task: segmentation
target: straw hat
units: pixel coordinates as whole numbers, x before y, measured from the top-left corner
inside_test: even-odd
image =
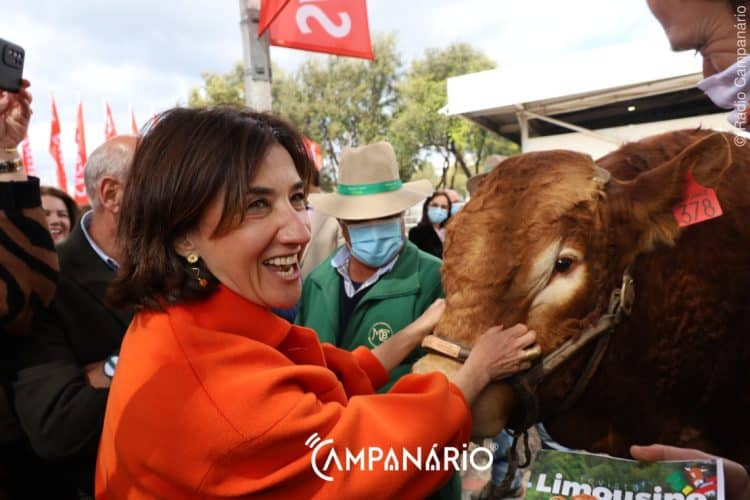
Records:
[[[335,193],[311,193],[308,198],[315,209],[325,214],[341,219],[350,220],[364,220],[384,217],[401,212],[422,201],[433,192],[432,184],[427,179],[404,183],[400,180],[396,158],[392,145],[383,141],[356,148],[345,148],[340,156],[339,179]]]

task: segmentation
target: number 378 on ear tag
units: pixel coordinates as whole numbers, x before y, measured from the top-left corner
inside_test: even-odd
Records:
[[[723,213],[715,192],[712,188],[705,187],[699,184],[693,177],[691,172],[688,172],[686,180],[685,194],[683,200],[672,209],[677,222],[680,227],[684,227],[695,224],[721,216]]]

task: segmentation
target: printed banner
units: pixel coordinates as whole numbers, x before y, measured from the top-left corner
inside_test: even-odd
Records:
[[[75,139],[78,149],[76,158],[75,177],[75,191],[74,198],[76,203],[80,206],[88,204],[88,198],[86,194],[84,178],[84,170],[87,160],[85,138],[84,121],[82,103],[80,100],[77,109]]]
[[[109,103],[105,101],[105,142],[113,138],[117,135],[116,128],[114,121]]]
[[[365,0],[329,0],[323,1],[299,0],[290,0],[272,23],[270,29],[270,43],[274,45],[311,51],[369,59],[374,59],[371,41]]]
[[[307,137],[303,135],[303,139],[309,155],[313,161],[316,168],[316,170],[320,171],[322,167],[323,161],[323,157],[320,145]]]
[[[134,136],[139,134],[139,130],[137,125],[136,120],[134,113],[134,112],[131,107],[130,113],[131,115],[131,132]]]
[[[58,188],[67,193],[67,183],[66,176],[61,149],[60,138],[60,123],[55,101],[53,96],[51,96],[51,111],[52,115],[50,136],[49,151],[55,162],[57,170]]]
[[[290,0],[261,0],[258,31],[257,37],[263,36],[262,35],[271,24]]]
[[[21,150],[22,160],[26,174],[29,175],[38,176],[33,160],[32,155],[29,139],[27,134],[21,144]]]
[[[600,499],[623,500],[724,500],[724,490],[723,463],[721,459],[707,460],[671,461],[647,463],[601,455],[578,452],[566,452],[550,450],[539,450],[531,469],[531,474],[524,498],[528,500],[595,500]]]

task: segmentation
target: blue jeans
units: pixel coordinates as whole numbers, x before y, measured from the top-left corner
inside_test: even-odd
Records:
[[[509,463],[507,459],[507,454],[512,445],[513,437],[504,430],[493,438],[495,449],[493,455],[493,462],[492,467],[491,482],[496,485],[501,483],[508,471],[509,467]],[[517,469],[510,487],[512,489],[521,487],[522,476],[521,471]]]

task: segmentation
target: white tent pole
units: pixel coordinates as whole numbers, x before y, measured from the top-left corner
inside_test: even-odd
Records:
[[[553,118],[538,114],[524,109],[521,106],[518,113],[524,115],[524,118],[532,118],[542,120],[564,128],[578,132],[596,139],[615,144],[619,146],[626,142],[617,137],[598,132]],[[521,131],[522,131],[522,145],[523,143],[523,124],[528,128],[526,122],[521,122],[520,117],[519,118],[519,124],[523,123]],[[526,134],[528,134],[528,130],[526,130]]]

